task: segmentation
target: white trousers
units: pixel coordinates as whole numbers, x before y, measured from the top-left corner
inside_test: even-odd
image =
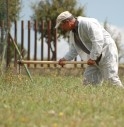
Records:
[[[106,47],[105,48],[103,51],[101,59],[98,66],[96,65],[92,65],[87,67],[84,73],[83,78],[83,83],[84,85],[91,84],[97,84],[101,85],[103,81],[107,81],[114,85],[120,86],[124,87],[123,86],[119,78],[118,73],[118,54],[117,49],[115,43],[112,43],[110,44]]]
[[[83,84],[86,85],[90,84],[95,85],[102,85],[103,81],[106,81],[113,85],[122,86],[123,86],[121,82],[117,73],[117,72],[114,71],[116,70],[112,70],[112,74],[115,73],[113,76],[109,77],[110,74],[111,76],[110,67],[109,69],[105,68],[103,70],[103,68],[101,69],[97,66],[88,66],[85,71],[83,77]]]

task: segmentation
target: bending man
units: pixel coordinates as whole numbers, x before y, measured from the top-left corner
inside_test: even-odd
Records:
[[[76,18],[69,12],[67,11],[63,12],[57,17],[57,22],[55,28],[56,28],[60,27],[64,32],[70,31],[70,46],[69,50],[65,56],[59,60],[59,64],[63,66],[64,62],[62,61],[66,61],[73,60],[78,54],[83,60],[83,56],[84,52],[89,56],[87,63],[89,65],[86,69],[83,76],[83,83],[84,85],[91,84],[102,84],[103,80],[106,80],[110,82],[111,84],[123,87],[118,75],[118,53],[116,45],[114,41],[111,37],[109,33],[103,28],[97,20],[93,18],[83,17],[80,16]]]

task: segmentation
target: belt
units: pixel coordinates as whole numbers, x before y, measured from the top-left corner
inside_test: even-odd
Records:
[[[101,60],[102,54],[96,59],[98,60],[95,60],[96,64],[99,65],[99,61]]]

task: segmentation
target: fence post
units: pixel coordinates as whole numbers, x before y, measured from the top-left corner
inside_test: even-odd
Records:
[[[35,35],[34,40],[34,45],[35,43],[34,48],[34,60],[37,60],[37,21],[35,19],[34,26],[35,31],[33,32],[35,32],[34,35],[35,33],[34,37]],[[34,67],[36,67],[36,64],[34,64]]]
[[[11,47],[10,43],[10,39],[8,35],[7,37],[7,56],[6,63],[6,67],[9,67],[10,65],[10,56],[11,52],[10,51],[10,45]],[[8,28],[10,28],[10,22],[8,22]],[[8,33],[7,32],[7,34],[8,34]]]
[[[30,21],[28,21],[28,52],[27,59],[30,60]],[[26,65],[29,67],[30,65],[31,64]]]
[[[44,52],[44,21],[42,19],[41,24],[41,61],[43,61],[44,57],[43,58]],[[43,65],[44,64],[41,64],[41,68]]]
[[[51,37],[51,21],[49,19],[48,24],[48,61],[50,61],[50,49]],[[49,63],[48,66],[49,67],[50,67]]]
[[[74,61],[77,61],[77,57],[75,57]],[[75,69],[77,66],[77,64],[74,64]]]
[[[57,29],[55,29],[54,32],[54,41],[55,53],[55,62],[57,59]],[[55,64],[54,66],[56,67],[58,65]]]
[[[17,43],[17,21],[15,21],[14,24],[15,30],[14,28],[14,33],[15,43]],[[14,67],[17,67],[17,52],[15,46],[14,49]]]
[[[24,21],[22,19],[21,24],[21,52],[23,58],[24,56],[24,48],[23,50],[24,46]]]

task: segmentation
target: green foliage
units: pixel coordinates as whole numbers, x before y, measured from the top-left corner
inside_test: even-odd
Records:
[[[21,0],[0,0],[0,20],[5,20],[6,22],[7,19],[12,22],[13,21],[17,20],[19,17],[19,13],[21,9]]]
[[[80,6],[77,5],[77,1],[75,0],[67,0],[69,1],[65,0],[43,0],[39,2],[40,3],[34,4],[32,6],[32,8],[34,12],[34,16],[33,14],[32,19],[39,20],[37,21],[46,20],[44,21],[49,20],[53,20],[55,21],[58,15],[62,12],[67,10],[69,11],[76,16],[80,15],[84,15],[84,7]]]
[[[42,37],[43,35],[46,39],[48,45],[48,22],[50,19],[51,23],[51,41],[50,46],[53,56],[52,60],[53,59],[55,59],[54,56],[54,52],[55,47],[54,43],[55,31],[54,26],[55,28],[56,20],[57,16],[62,12],[67,10],[71,12],[74,16],[83,15],[83,16],[85,15],[84,12],[84,7],[79,5],[78,4],[77,0],[41,0],[41,1],[37,3],[32,5],[32,9],[34,13],[31,18],[33,19],[31,20],[37,20],[38,22],[38,29],[40,33],[44,32],[43,33]],[[44,20],[45,22],[45,24],[44,31],[41,31],[41,21]],[[68,36],[64,33],[61,32],[63,31],[58,31],[57,37],[60,37],[58,36],[63,35],[65,37],[66,37]],[[53,46],[54,48],[52,48]]]
[[[21,0],[0,0],[0,29],[1,27],[0,34],[0,57],[1,57],[3,52],[4,46],[7,41],[6,34],[7,36],[7,30],[9,30],[11,26],[11,23],[16,20],[19,19],[19,13],[21,9]]]
[[[69,1],[65,0],[47,0],[43,1],[43,0],[38,3],[32,5],[32,9],[34,13],[31,18],[33,19],[31,20],[35,20],[40,21],[45,20],[46,22],[50,20],[52,21],[51,23],[51,25],[52,23],[51,28],[54,33],[54,28],[56,23],[56,19],[58,15],[62,12],[67,10],[69,11],[75,16],[84,15],[82,16],[86,15],[84,13],[84,7],[82,6],[77,5],[77,1],[75,0],[67,0]],[[44,35],[44,36],[47,35],[47,30]],[[40,32],[42,32],[41,29],[39,29],[39,31]],[[39,23],[39,28],[42,28],[40,26],[40,25]],[[53,36],[53,33],[52,34]]]
[[[54,74],[46,76],[41,76],[35,75],[33,84],[26,76],[19,75],[15,75],[11,73],[8,73],[0,78],[0,94],[1,92],[0,101],[0,125],[2,126],[17,127],[18,125],[21,127],[61,127],[83,127],[81,126],[88,127],[123,127],[124,123],[123,118],[124,120],[124,98],[123,100],[124,93],[123,89],[120,89],[116,87],[104,84],[104,86],[97,87],[89,86],[82,86],[82,82],[81,77],[69,76],[59,76]]]
[[[21,0],[9,0],[8,3],[9,9],[9,13],[8,11],[9,15],[8,13],[9,19],[10,21],[14,21],[18,19],[19,19],[19,15],[21,8]]]

